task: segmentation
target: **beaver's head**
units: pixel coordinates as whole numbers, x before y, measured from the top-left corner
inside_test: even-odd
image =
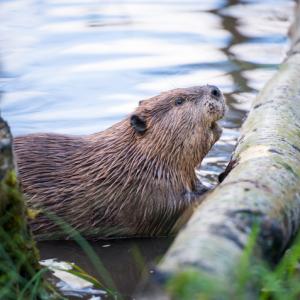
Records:
[[[220,90],[216,86],[207,85],[188,88],[175,89],[163,93],[155,97],[140,102],[139,106],[130,118],[130,124],[139,142],[143,144],[148,144],[160,151],[169,151],[169,154],[186,154],[193,160],[200,162],[220,136],[222,131],[216,122],[224,116],[225,110],[225,103],[224,98]]]

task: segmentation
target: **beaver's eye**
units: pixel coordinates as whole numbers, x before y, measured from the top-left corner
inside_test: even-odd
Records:
[[[175,104],[176,106],[181,105],[185,102],[186,99],[182,97],[178,97],[177,99],[176,97]]]

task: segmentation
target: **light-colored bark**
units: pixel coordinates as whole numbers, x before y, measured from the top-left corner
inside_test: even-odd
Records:
[[[236,268],[254,226],[256,223],[260,230],[257,246],[257,256],[274,262],[280,256],[299,228],[300,218],[300,4],[297,5],[297,18],[291,30],[292,45],[287,58],[281,65],[275,76],[267,83],[254,102],[241,131],[241,135],[228,168],[228,174],[223,181],[204,201],[196,210],[186,226],[178,235],[173,244],[157,268],[160,278],[172,276],[192,268],[211,275],[215,278],[230,283],[232,273]],[[146,299],[155,299],[151,296],[147,296]],[[161,299],[156,295],[156,299]]]

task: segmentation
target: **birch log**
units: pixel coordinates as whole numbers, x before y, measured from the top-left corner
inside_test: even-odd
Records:
[[[296,20],[291,30],[292,38],[292,46],[287,58],[281,65],[277,73],[265,86],[254,101],[247,119],[242,128],[240,138],[229,165],[226,171],[227,175],[223,181],[204,201],[194,213],[184,229],[179,233],[173,244],[157,268],[158,278],[163,278],[178,274],[192,267],[230,284],[230,280],[232,273],[236,268],[255,223],[259,225],[260,231],[256,253],[259,257],[273,261],[278,259],[298,230],[300,221],[300,6],[298,2]],[[139,298],[152,299],[164,299],[160,291],[154,296],[148,295]]]

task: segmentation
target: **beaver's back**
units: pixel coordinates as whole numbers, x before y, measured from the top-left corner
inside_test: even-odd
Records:
[[[25,193],[30,195],[40,193],[45,189],[54,188],[54,187],[58,188],[61,180],[60,176],[58,176],[69,158],[82,146],[83,142],[82,138],[55,134],[32,134],[26,136],[16,137],[14,140],[14,150],[16,159],[18,174],[21,180],[22,186]]]

